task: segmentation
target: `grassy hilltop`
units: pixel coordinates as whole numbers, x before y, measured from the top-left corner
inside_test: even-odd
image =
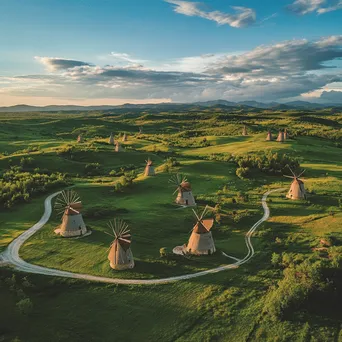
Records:
[[[289,188],[291,181],[281,175],[290,173],[286,165],[306,170],[304,176],[309,198],[305,201],[291,201],[285,198],[285,192],[275,192],[268,198],[271,218],[256,231],[252,242],[257,254],[249,262],[236,269],[167,285],[143,286],[107,285],[17,273],[8,268],[0,268],[0,341],[107,341],[111,340],[152,341],[342,341],[341,311],[336,304],[342,301],[342,195],[342,113],[328,109],[313,111],[281,111],[194,107],[186,110],[149,111],[124,109],[93,112],[47,113],[0,113],[0,253],[15,238],[38,221],[43,212],[43,201],[49,194],[71,186],[82,196],[84,222],[94,233],[82,239],[62,239],[53,233],[61,218],[54,213],[46,225],[26,242],[20,251],[21,258],[31,263],[64,270],[116,278],[151,279],[192,273],[233,262],[220,252],[242,259],[247,252],[243,236],[262,215],[261,198],[268,189]],[[187,242],[195,220],[191,208],[180,209],[173,204],[175,196],[168,180],[175,172],[185,175],[191,183],[198,207],[211,206],[216,223],[212,231],[218,252],[212,256],[183,258],[171,255],[172,248]],[[134,269],[120,272],[111,270],[107,257],[110,241],[107,222],[115,217],[123,218],[130,226],[133,238],[132,249],[136,264]],[[119,140],[123,133],[128,134],[128,141],[123,143],[126,152],[116,153],[107,140],[112,131]],[[279,130],[287,128],[292,138],[283,143],[265,141],[268,129],[276,136]],[[143,177],[145,161],[150,156],[158,174],[154,177]],[[161,258],[159,251],[164,246],[170,254]],[[84,137],[84,143],[75,143],[79,133]],[[248,131],[247,137],[240,135],[245,124]]]

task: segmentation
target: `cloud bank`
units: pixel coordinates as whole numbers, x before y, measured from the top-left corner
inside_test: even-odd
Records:
[[[119,55],[130,59],[125,66],[118,64],[102,66],[72,59],[48,57],[36,57],[36,60],[48,69],[49,73],[32,75],[22,75],[10,77],[0,77],[0,95],[43,97],[66,99],[97,99],[102,98],[111,99],[170,99],[176,102],[187,102],[209,100],[220,98],[235,101],[247,100],[272,101],[299,97],[303,94],[325,90],[328,85],[335,82],[342,82],[342,70],[334,65],[334,61],[342,58],[342,36],[330,36],[314,41],[304,40],[292,40],[266,46],[259,46],[250,51],[232,54],[212,54],[188,57],[167,61],[154,67],[146,67],[140,64],[132,64],[133,59],[123,53]],[[148,65],[153,65],[153,61],[148,61]],[[328,98],[325,94],[321,99]]]

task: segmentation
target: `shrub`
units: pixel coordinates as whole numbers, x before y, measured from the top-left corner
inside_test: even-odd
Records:
[[[101,175],[103,172],[102,166],[98,163],[90,163],[85,165],[85,174],[89,176],[94,176]]]
[[[240,167],[236,169],[236,174],[238,177],[242,179],[247,178],[250,176],[250,168],[248,167]]]
[[[161,247],[159,251],[160,253],[160,257],[163,258],[161,257],[166,257],[168,253],[167,248],[166,247],[162,247],[162,249]]]
[[[17,302],[16,305],[17,308],[21,314],[26,315],[32,312],[33,306],[33,305],[32,301],[28,298],[24,298]]]

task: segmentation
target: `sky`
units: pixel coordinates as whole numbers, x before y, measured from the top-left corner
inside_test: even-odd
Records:
[[[40,105],[68,104],[81,105],[112,105],[126,103],[191,102],[221,99],[239,101],[285,102],[295,100],[318,102],[342,103],[342,0],[205,0],[201,1],[161,0],[0,0],[0,107],[19,104]]]

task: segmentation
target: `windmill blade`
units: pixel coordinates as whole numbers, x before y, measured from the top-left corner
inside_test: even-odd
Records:
[[[76,213],[77,214],[81,213],[80,212],[76,210],[71,207],[68,208],[68,209]]]
[[[201,215],[200,220],[202,220],[205,215],[206,215],[208,211],[208,207],[207,204],[203,211]]]
[[[303,172],[307,171],[305,169],[296,177],[298,178],[303,174],[305,173]]]
[[[200,219],[201,220],[198,215],[196,211],[193,209],[192,210],[199,223]]]
[[[295,177],[296,177],[295,173],[293,171],[290,167],[291,166],[287,165],[289,169],[293,175]]]
[[[293,176],[283,175],[284,177],[294,179],[296,177]]]

